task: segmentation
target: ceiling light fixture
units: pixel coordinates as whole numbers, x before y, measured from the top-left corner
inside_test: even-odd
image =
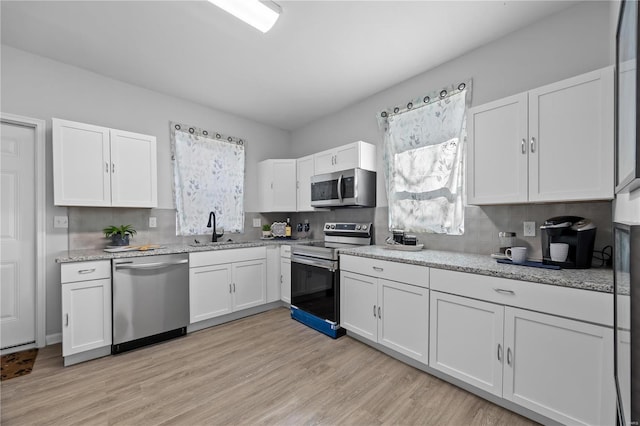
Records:
[[[264,33],[270,30],[279,17],[281,10],[277,4],[271,1],[247,0],[208,0],[208,1],[252,26]]]

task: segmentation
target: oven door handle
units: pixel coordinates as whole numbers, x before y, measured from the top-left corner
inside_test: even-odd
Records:
[[[159,269],[168,267],[176,265],[187,264],[189,259],[184,259],[174,262],[154,262],[150,263],[128,264],[115,264],[115,269],[117,270],[130,269],[128,270],[145,269]]]
[[[296,263],[323,268],[323,269],[327,269],[332,272],[335,272],[337,269],[337,262],[333,261],[326,261],[304,257],[292,255],[291,260],[292,263]]]

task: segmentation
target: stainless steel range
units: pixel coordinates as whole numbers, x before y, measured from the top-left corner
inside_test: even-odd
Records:
[[[324,241],[307,245],[293,245],[291,259],[291,317],[331,337],[336,338],[344,334],[344,330],[339,326],[340,292],[338,255],[340,249],[349,248],[371,244],[372,223],[339,223],[331,222],[324,225]]]

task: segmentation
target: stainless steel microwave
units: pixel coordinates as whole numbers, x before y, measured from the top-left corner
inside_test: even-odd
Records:
[[[375,207],[376,203],[376,172],[357,168],[336,172],[312,176],[311,181],[311,207]]]

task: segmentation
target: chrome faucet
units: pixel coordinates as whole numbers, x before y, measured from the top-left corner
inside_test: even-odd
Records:
[[[213,232],[211,241],[213,242],[217,242],[216,225],[216,219],[215,214],[212,210],[209,215],[209,217],[207,227],[209,228],[213,227]]]

